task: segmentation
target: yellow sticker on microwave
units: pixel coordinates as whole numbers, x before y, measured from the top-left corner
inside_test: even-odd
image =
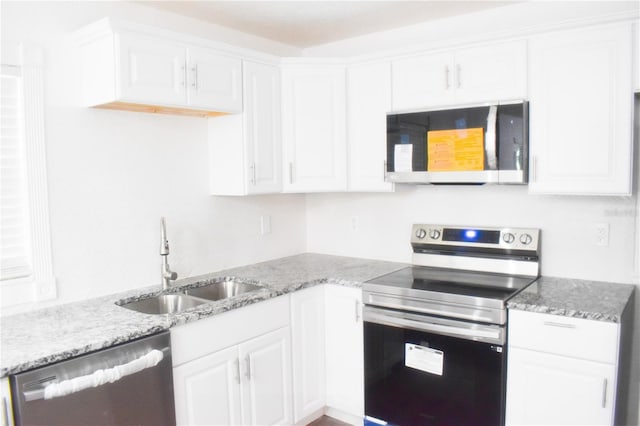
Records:
[[[484,170],[484,128],[468,128],[462,129],[427,131],[427,158],[428,160],[427,171],[471,171]]]

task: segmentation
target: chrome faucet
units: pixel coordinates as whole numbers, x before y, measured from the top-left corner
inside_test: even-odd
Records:
[[[168,262],[167,258],[169,254],[169,243],[166,236],[166,229],[165,218],[161,216],[161,241],[160,254],[162,258],[161,272],[162,286],[162,290],[167,290],[169,286],[171,280],[176,280],[178,276],[176,272],[171,271]]]

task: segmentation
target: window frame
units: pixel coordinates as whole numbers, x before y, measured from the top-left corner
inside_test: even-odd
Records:
[[[32,267],[31,275],[23,277],[4,280],[0,280],[0,308],[4,314],[27,309],[34,303],[55,299],[57,295],[56,282],[53,271],[49,215],[44,116],[44,82],[43,73],[44,55],[41,48],[20,43],[3,43],[2,56],[2,65],[21,68],[21,81],[23,124],[22,132],[25,149],[26,194],[28,209],[27,225]]]

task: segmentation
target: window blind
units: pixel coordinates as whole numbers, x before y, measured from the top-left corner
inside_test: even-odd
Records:
[[[27,189],[25,149],[24,142],[24,120],[22,104],[22,80],[19,67],[11,67],[3,66],[0,76],[0,113],[1,119],[0,132],[0,280],[6,280],[30,276],[32,272],[32,259],[30,247],[28,199]]]

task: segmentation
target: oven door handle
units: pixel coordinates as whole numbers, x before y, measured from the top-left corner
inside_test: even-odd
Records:
[[[498,326],[494,327],[449,320],[442,320],[421,315],[419,316],[396,311],[390,311],[366,306],[363,313],[363,321],[400,328],[405,328],[462,338],[470,340],[504,345],[504,336],[503,329]]]

